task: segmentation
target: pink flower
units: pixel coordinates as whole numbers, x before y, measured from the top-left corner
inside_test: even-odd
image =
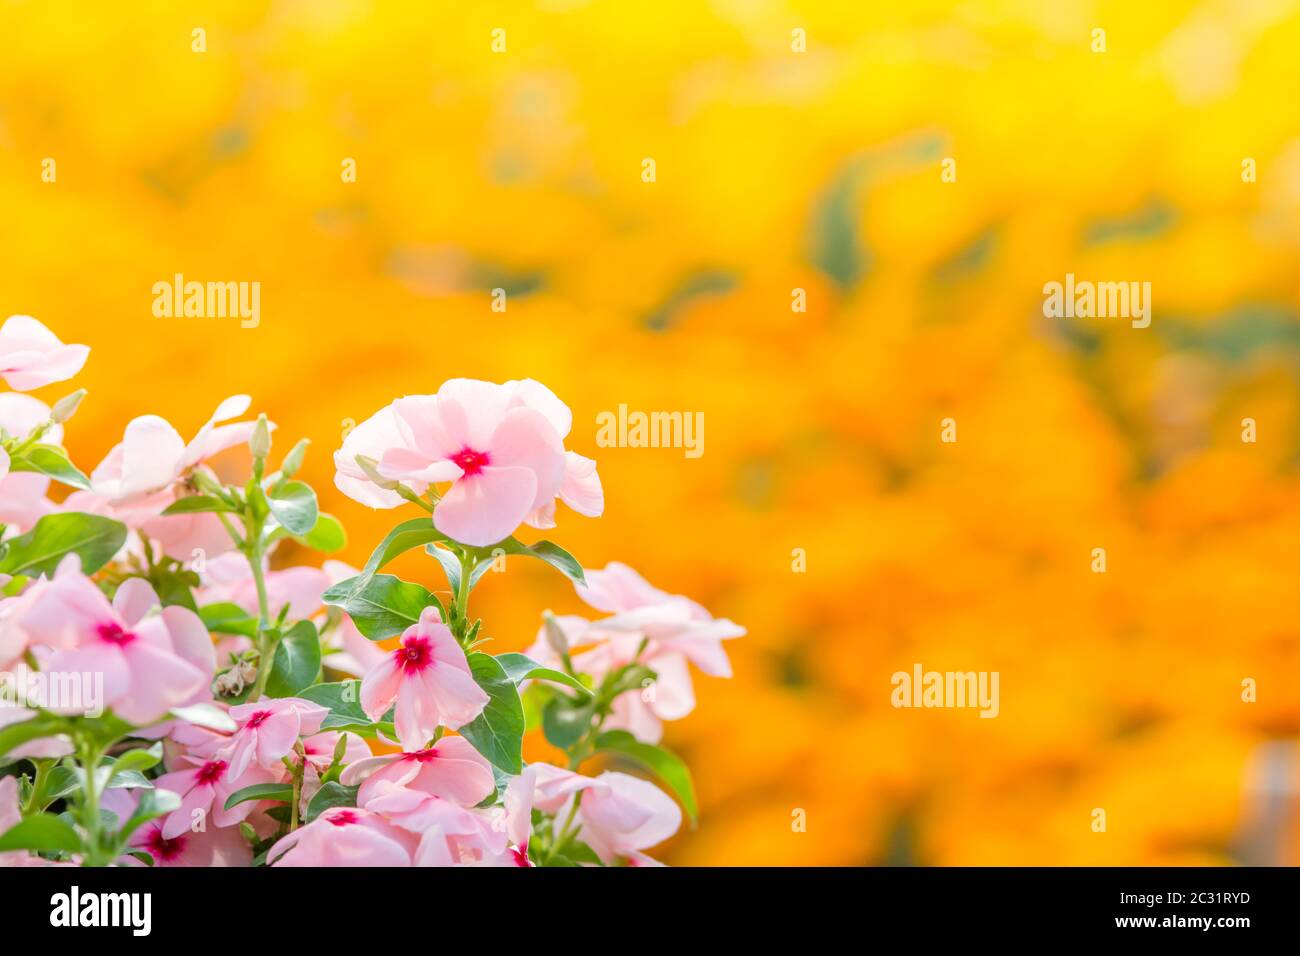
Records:
[[[19,624],[37,640],[58,648],[42,669],[54,674],[103,675],[103,704],[128,722],[145,727],[172,709],[204,696],[215,663],[210,637],[196,614],[180,607],[169,607],[152,614],[159,602],[151,587],[141,579],[129,579],[121,585],[111,604],[95,584],[79,572],[75,555],[62,562],[51,584],[23,614]]]
[[[408,867],[412,865],[411,858],[417,842],[415,837],[390,823],[378,814],[363,809],[336,807],[325,811],[313,821],[290,834],[278,843],[271,852],[270,865],[286,867],[358,866]]]
[[[406,630],[401,639],[401,645],[365,676],[361,685],[360,704],[371,720],[378,720],[396,701],[395,728],[404,751],[420,750],[440,725],[456,729],[476,718],[489,701],[488,696],[473,679],[465,654],[448,628],[441,623],[436,608],[427,606],[422,613],[419,622]]]
[[[41,518],[56,511],[55,505],[46,497],[50,483],[50,478],[35,472],[12,472],[0,479],[0,524],[5,524],[18,533],[25,533]]]
[[[259,801],[245,801],[227,810],[224,805],[230,795],[246,787],[258,784],[278,782],[284,775],[252,764],[240,775],[231,774],[229,764],[224,760],[189,756],[181,759],[192,767],[164,774],[155,780],[155,787],[179,794],[182,799],[182,806],[163,818],[161,836],[167,840],[211,826],[228,827],[239,823],[251,815],[258,807]]]
[[[489,763],[462,737],[444,737],[435,745],[418,751],[369,757],[350,764],[339,778],[344,785],[360,785],[357,803],[364,806],[376,793],[381,782],[421,791],[432,796],[448,800],[467,808],[476,806],[495,791],[495,779]]]
[[[536,769],[530,764],[519,776],[513,777],[507,785],[503,798],[504,829],[511,845],[509,864],[520,867],[529,867],[533,865],[529,859],[529,843],[532,831],[532,821],[531,814],[536,786]]]
[[[208,826],[201,830],[188,829],[169,838],[163,835],[163,820],[151,820],[135,831],[128,842],[131,849],[149,854],[155,867],[246,867],[252,865],[253,856],[251,848],[237,827]],[[135,810],[138,800],[138,790],[112,789],[101,795],[100,807],[117,815],[119,821],[126,821]],[[130,866],[139,862],[133,857],[124,857],[122,862]]]
[[[345,749],[341,762],[345,767],[371,757],[371,751],[364,741],[355,734],[325,731],[302,738],[303,749],[307,765],[318,770],[327,770],[332,763],[336,747],[341,736],[346,740]]]
[[[652,865],[656,863],[640,851],[662,842],[675,833],[681,824],[681,810],[674,801],[651,783],[623,773],[608,771],[592,778],[545,764],[533,764],[537,774],[534,806],[556,817],[557,835],[562,821],[566,819],[576,794],[583,792],[576,816],[581,823],[578,838],[589,845],[607,865],[622,862],[637,865]]]
[[[11,670],[24,654],[33,639],[24,623],[25,615],[51,585],[50,580],[42,578],[32,582],[17,596],[0,599],[0,672]]]
[[[470,810],[450,800],[386,779],[371,779],[364,804],[366,809],[419,839],[413,862],[418,866],[495,865],[504,861],[508,851],[504,830],[491,813]]]
[[[288,604],[290,621],[305,619],[320,609],[322,592],[333,582],[324,570],[312,567],[290,567],[282,570],[265,570],[265,581],[269,605],[273,618]],[[242,554],[230,552],[208,560],[202,574],[203,585],[195,595],[200,605],[221,602],[233,602],[255,616],[258,612],[258,599],[255,582],[247,560]]]
[[[684,718],[694,709],[695,701],[688,661],[710,676],[731,677],[731,667],[721,641],[745,635],[745,629],[726,619],[715,619],[698,602],[654,588],[630,567],[614,561],[603,570],[586,570],[587,586],[577,588],[579,595],[590,605],[611,615],[595,622],[569,615],[553,618],[572,648],[587,648],[571,654],[574,667],[599,679],[610,671],[638,660],[656,673],[656,679],[648,686],[619,695],[606,725],[609,729],[626,729],[645,742],[657,743],[663,736],[662,722]],[[547,664],[558,665],[560,660],[543,627],[527,654]]]
[[[396,493],[373,486],[355,460],[358,454],[374,459],[383,478],[404,482],[421,495],[431,484],[452,483],[434,509],[433,522],[439,531],[464,544],[483,547],[505,539],[524,521],[540,527],[553,527],[554,499],[559,496],[580,513],[597,516],[603,509],[603,497],[593,461],[564,451],[563,440],[571,425],[571,412],[545,386],[530,380],[501,385],[469,379],[454,379],[444,383],[436,395],[409,396],[396,401],[353,430],[335,456],[337,485],[344,493],[371,507],[395,507],[403,501]]]
[[[26,531],[41,517],[54,511],[55,507],[46,496],[51,478],[36,472],[11,472],[9,455],[0,448],[0,522],[20,532]],[[25,437],[41,425],[49,422],[51,411],[49,406],[34,397],[16,392],[0,393],[0,430],[12,437]],[[56,424],[48,426],[40,438],[42,443],[58,445],[62,440],[62,426]]]
[[[255,423],[249,422],[217,425],[246,413],[251,401],[248,395],[237,395],[223,401],[188,445],[167,421],[156,415],[141,416],[128,423],[122,442],[113,448],[91,475],[94,490],[114,504],[138,500],[173,484],[193,467],[224,450],[247,442]]]
[[[178,484],[192,469],[222,451],[246,442],[256,422],[221,423],[244,414],[251,400],[245,394],[225,399],[189,443],[185,443],[174,427],[157,415],[140,416],[128,423],[122,442],[113,448],[91,474],[92,490],[75,492],[65,503],[64,508],[111,516],[155,540],[169,557],[183,561],[190,559],[197,548],[211,557],[231,549],[234,545],[216,514],[202,513],[162,516],[161,512],[178,498]]]
[[[30,316],[16,315],[8,318],[0,329],[0,373],[10,388],[25,392],[56,382],[67,380],[81,370],[89,354],[89,347],[84,345],[65,345],[43,324]]]
[[[230,776],[240,777],[252,762],[264,768],[279,770],[283,758],[291,754],[300,736],[309,736],[317,733],[323,720],[329,713],[327,708],[296,698],[279,698],[238,705],[230,708],[229,714],[239,725],[239,729],[210,752],[205,748],[203,754],[228,761]]]
[[[333,764],[335,751],[340,739],[344,740],[344,750],[339,764],[345,767],[369,758],[371,754],[370,749],[360,737],[350,733],[323,732],[302,739],[303,761],[303,776],[300,799],[300,815],[305,818],[312,799],[322,787],[321,776]]]

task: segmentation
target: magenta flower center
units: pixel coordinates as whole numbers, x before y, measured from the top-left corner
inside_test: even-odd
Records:
[[[427,637],[413,636],[406,640],[403,644],[395,653],[399,665],[408,673],[421,672],[433,664],[433,657],[431,641]]]
[[[348,809],[344,809],[330,815],[327,819],[331,824],[340,827],[358,823],[359,819],[357,815],[353,810]]]
[[[120,625],[115,622],[99,623],[97,630],[101,640],[120,646],[125,646],[136,639],[136,635],[132,632],[124,630]]]
[[[210,785],[221,779],[224,775],[228,765],[225,761],[215,760],[203,764],[198,770],[196,776],[196,782],[201,785]]]
[[[187,837],[183,834],[171,839],[163,838],[161,826],[156,826],[150,832],[145,842],[145,848],[157,861],[168,862],[176,859],[184,852],[187,842]]]
[[[459,452],[451,456],[451,460],[461,468],[465,476],[472,476],[478,474],[483,467],[490,464],[490,458],[488,452],[481,452],[465,447]]]
[[[250,716],[245,725],[248,728],[258,728],[269,718],[273,715],[271,711],[266,710],[262,710],[256,712]]]
[[[428,748],[418,751],[410,752],[404,755],[404,760],[413,760],[422,764],[433,762],[439,755],[437,748]]]

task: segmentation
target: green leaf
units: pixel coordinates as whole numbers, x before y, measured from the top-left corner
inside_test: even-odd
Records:
[[[592,696],[592,691],[571,675],[543,666],[522,653],[504,653],[495,657],[513,681],[518,684],[525,680],[534,679],[546,680],[562,684],[577,690],[586,696]]]
[[[651,669],[642,664],[632,663],[609,673],[602,682],[601,692],[603,697],[609,701],[627,691],[646,687],[657,678],[657,674]]]
[[[150,769],[157,765],[162,759],[162,744],[160,740],[146,749],[131,750],[119,755],[113,765],[115,775],[129,771],[139,772]]]
[[[38,472],[73,487],[87,490],[91,488],[91,484],[87,476],[74,466],[69,459],[65,450],[55,445],[37,444],[30,447],[10,461],[10,470],[14,472]]]
[[[506,554],[527,556],[539,559],[556,568],[577,584],[586,585],[585,578],[581,564],[568,552],[546,539],[527,546],[511,536],[491,548],[479,549],[489,556],[494,549],[501,548]]]
[[[200,585],[199,577],[195,572],[180,568],[176,569],[158,569],[151,582],[161,601],[164,606],[179,605],[197,613],[197,605],[191,589]]]
[[[596,740],[596,750],[617,754],[629,758],[655,775],[672,790],[681,802],[694,826],[698,817],[698,809],[691,774],[685,763],[673,753],[661,747],[640,742],[626,730],[612,730],[601,734]]]
[[[373,574],[401,554],[414,548],[437,541],[448,541],[449,539],[435,528],[430,517],[407,520],[393,528],[374,551],[363,569],[361,577]]]
[[[473,652],[467,658],[474,679],[491,698],[482,713],[473,721],[459,728],[459,732],[492,764],[511,774],[519,774],[522,770],[522,738],[524,730],[524,714],[515,683],[496,659],[480,652]]]
[[[378,574],[358,589],[355,584],[362,576],[351,578],[337,584],[326,590],[322,597],[324,603],[339,607],[349,615],[360,632],[369,639],[377,641],[400,633],[417,622],[424,607],[436,606],[445,621],[446,614],[441,602],[422,585],[403,581],[391,575]]]
[[[557,850],[557,854],[573,864],[586,864],[603,867],[605,864],[588,844],[576,838],[570,838]]]
[[[59,765],[51,768],[48,772],[42,793],[34,795],[37,801],[34,805],[40,809],[45,809],[52,802],[67,796],[82,789],[83,774],[80,767]]]
[[[298,692],[312,685],[320,672],[321,656],[319,637],[315,625],[310,621],[303,620],[298,622],[286,632],[277,645],[266,690],[267,696],[280,698],[295,696]]]
[[[337,518],[327,513],[321,512],[314,526],[306,535],[294,536],[299,543],[311,549],[324,553],[333,553],[344,548],[348,540],[343,526]]]
[[[271,800],[281,802],[290,802],[293,798],[293,789],[291,784],[271,783],[262,783],[242,788],[229,795],[223,807],[228,810],[244,802],[259,800]]]
[[[293,535],[305,535],[312,531],[317,521],[319,513],[316,495],[313,489],[302,481],[286,481],[268,495],[267,502],[270,511],[282,526]]]
[[[360,786],[345,786],[337,782],[330,782],[324,784],[309,801],[304,822],[310,822],[314,820],[323,812],[334,807],[355,807],[357,794]]]
[[[123,523],[102,516],[73,512],[44,515],[31,530],[8,541],[6,550],[0,561],[0,571],[8,574],[51,575],[65,555],[73,552],[80,556],[82,573],[92,574],[113,558],[125,542],[127,529]]]
[[[433,544],[428,544],[425,549],[428,554],[437,560],[444,571],[453,594],[458,593],[461,573],[461,567],[459,558],[446,548],[440,548]]]
[[[29,720],[0,727],[0,756],[32,740],[53,736],[60,733],[66,733],[71,727],[69,721],[64,718],[48,714],[39,714]]]
[[[258,620],[240,606],[229,602],[220,602],[200,607],[198,613],[208,631],[256,638],[258,630]]]
[[[562,749],[568,749],[578,742],[588,730],[595,711],[595,701],[591,700],[578,704],[563,695],[556,695],[543,707],[542,720],[543,733],[548,742]]]
[[[165,516],[170,515],[212,512],[236,512],[236,508],[227,502],[215,496],[199,495],[178,498],[161,513]]]
[[[301,698],[326,708],[331,712],[322,720],[321,731],[331,730],[335,731],[370,727],[372,723],[359,704],[360,680],[347,680],[345,681],[315,684],[303,690],[297,695]]]
[[[168,790],[150,789],[141,791],[134,812],[117,835],[118,846],[124,846],[132,833],[142,825],[153,819],[173,812],[181,807],[182,799],[180,795]]]
[[[377,574],[378,570],[403,552],[432,542],[448,540],[433,527],[430,517],[407,520],[393,528],[371,555],[361,573],[327,589],[323,596],[324,603],[340,607],[349,614],[365,636],[372,640],[378,640],[399,633],[418,619],[420,610],[432,604],[438,606],[444,620],[448,617],[440,601],[420,585],[401,581],[393,576]]]
[[[110,711],[99,718],[82,718],[77,721],[76,728],[82,736],[87,737],[105,749],[129,734],[134,730],[133,726],[122,720]]]
[[[27,817],[0,836],[0,852],[18,850],[77,853],[82,850],[82,841],[76,830],[57,816],[41,813]]]
[[[136,761],[130,761],[124,766],[110,758],[106,758],[97,769],[95,777],[97,791],[101,793],[109,789],[153,789],[153,782],[143,775]],[[46,794],[51,801],[85,790],[86,773],[80,766],[57,766],[52,768],[47,779]],[[126,756],[136,753],[149,757],[148,751],[130,751]],[[160,759],[162,745],[158,745],[159,755],[154,763]]]

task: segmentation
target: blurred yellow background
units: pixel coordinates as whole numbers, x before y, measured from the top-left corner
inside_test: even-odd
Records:
[[[0,0],[0,316],[27,312],[93,353],[78,381],[92,392],[67,435],[76,462],[89,471],[135,414],[159,412],[189,436],[225,395],[246,391],[280,426],[281,453],[300,435],[314,442],[305,473],[349,530],[355,564],[404,513],[370,512],[333,490],[330,457],[345,430],[400,394],[433,392],[446,377],[539,378],[575,410],[571,447],[598,460],[608,507],[599,521],[561,510],[552,538],[593,567],[618,558],[750,629],[730,650],[735,679],[696,678],[699,708],[665,737],[695,769],[703,819],[660,854],[673,864],[1148,864],[1300,861],[1297,815],[1300,652],[1295,557],[1300,538],[1298,363],[1300,356],[1300,8],[1289,2],[681,2],[393,3],[325,0],[112,4]],[[502,651],[530,644],[542,609],[582,610],[560,576],[517,563],[485,580],[473,603]],[[890,675],[920,662],[928,669],[1000,671],[1001,716],[890,707]],[[1065,276],[1153,283],[1153,323],[1043,318],[1043,285]],[[260,281],[262,320],[153,318],[151,286],[179,273],[192,280]],[[597,448],[595,417],[618,408],[704,412],[706,450]],[[433,585],[440,572],[409,554],[394,570]],[[940,443],[942,419],[956,420],[958,441]],[[1241,442],[1244,417],[1257,420],[1258,442]],[[492,288],[507,290],[506,312],[490,310]],[[1096,547],[1107,549],[1107,573],[1091,571]],[[793,289],[806,290],[807,312],[791,311]]]

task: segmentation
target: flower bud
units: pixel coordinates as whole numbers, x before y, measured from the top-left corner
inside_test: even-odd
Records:
[[[282,476],[286,479],[292,478],[301,466],[307,449],[310,444],[309,440],[304,438],[297,443],[285,458],[280,469]]]
[[[53,407],[51,414],[51,421],[56,424],[61,424],[72,418],[87,393],[83,387],[59,400]]]
[[[566,635],[552,613],[548,610],[544,614],[544,622],[545,636],[548,644],[561,658],[565,657],[569,651],[569,643]]]
[[[249,446],[254,458],[263,459],[269,454],[271,448],[271,440],[269,424],[264,413],[259,416],[249,440]]]
[[[384,477],[377,471],[377,463],[374,459],[358,455],[355,460],[368,479],[383,490],[396,490],[401,486],[399,482]]]

